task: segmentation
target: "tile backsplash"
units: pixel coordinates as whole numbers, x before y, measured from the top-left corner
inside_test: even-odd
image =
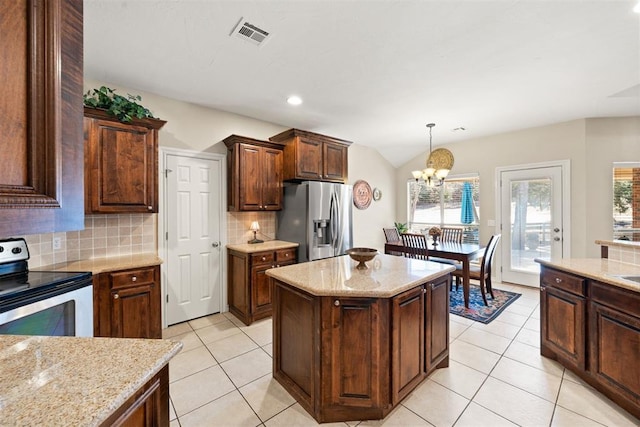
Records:
[[[228,244],[240,244],[245,243],[253,238],[253,232],[249,230],[250,225],[252,221],[259,221],[260,230],[256,236],[260,240],[275,240],[276,216],[276,212],[227,212],[227,236]]]
[[[49,233],[24,236],[27,242],[30,254],[29,267],[34,268],[70,261],[127,255],[142,253],[156,253],[158,249],[157,225],[157,214],[111,214],[109,215],[85,215],[85,229],[80,231]],[[227,244],[247,243],[253,236],[253,232],[248,229],[252,221],[258,221],[261,229],[257,234],[257,239],[268,240],[275,240],[276,212],[227,212]],[[54,250],[54,240],[59,240],[60,247]]]
[[[109,215],[85,215],[85,230],[75,231],[39,234],[25,236],[30,254],[29,267],[34,268],[69,261],[126,255],[142,253],[157,252],[157,214],[113,214]],[[53,244],[59,240],[60,247],[55,249]]]

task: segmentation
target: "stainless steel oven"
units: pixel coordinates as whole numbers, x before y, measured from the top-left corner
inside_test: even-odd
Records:
[[[29,271],[27,262],[29,255],[25,239],[8,239],[0,241],[0,334],[72,336],[93,336],[93,301],[92,274],[87,272]]]

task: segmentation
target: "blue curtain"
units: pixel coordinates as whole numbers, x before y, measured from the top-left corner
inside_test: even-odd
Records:
[[[474,214],[474,208],[472,192],[472,185],[468,182],[464,182],[462,192],[461,218],[460,221],[463,224],[471,224],[475,221]]]

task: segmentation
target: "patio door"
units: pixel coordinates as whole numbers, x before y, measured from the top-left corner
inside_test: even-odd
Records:
[[[568,206],[568,177],[568,162],[558,164],[525,166],[514,169],[504,169],[499,171],[500,192],[500,229],[502,234],[501,253],[501,281],[539,287],[540,264],[533,260],[537,258],[545,260],[558,259],[568,256],[569,237]]]

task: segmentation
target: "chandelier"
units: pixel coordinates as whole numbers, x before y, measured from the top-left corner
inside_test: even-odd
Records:
[[[413,171],[412,174],[416,181],[422,180],[430,187],[438,186],[442,185],[444,181],[454,164],[454,158],[452,154],[448,149],[440,148],[432,151],[432,129],[435,125],[433,122],[426,125],[429,129],[429,155],[426,162],[426,169]]]

